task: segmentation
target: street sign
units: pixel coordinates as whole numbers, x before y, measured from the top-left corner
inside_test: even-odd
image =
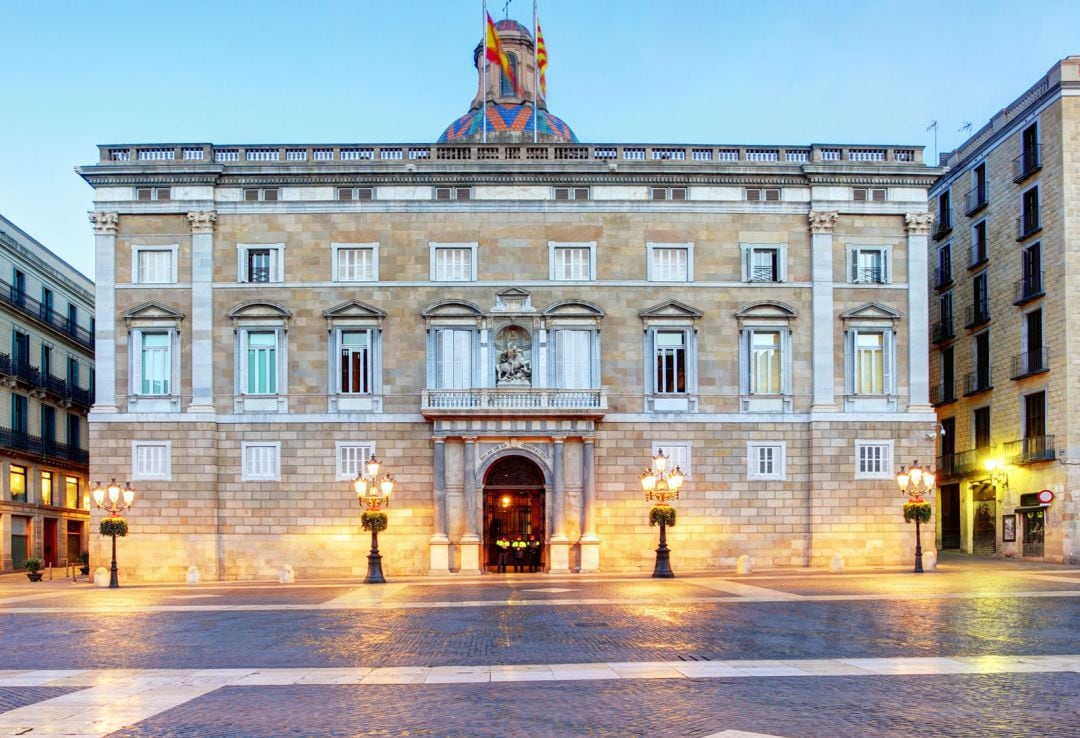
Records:
[[[1054,498],[1054,494],[1051,490],[1045,489],[1037,493],[1039,502],[1043,504],[1048,504],[1052,502]]]

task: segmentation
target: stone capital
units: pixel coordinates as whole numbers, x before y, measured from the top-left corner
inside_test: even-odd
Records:
[[[94,235],[110,235],[115,236],[117,233],[119,216],[118,212],[92,211],[88,215],[94,230]]]
[[[809,214],[809,221],[812,234],[831,234],[839,215],[837,211],[811,211]]]
[[[935,218],[934,214],[923,212],[914,212],[905,214],[905,222],[908,236],[928,236]]]
[[[216,211],[208,210],[210,211],[193,211],[188,213],[187,217],[190,223],[193,234],[212,234],[214,230],[216,219]]]

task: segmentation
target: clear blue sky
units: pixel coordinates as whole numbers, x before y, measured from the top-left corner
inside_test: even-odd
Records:
[[[4,54],[0,60],[0,212],[82,271],[93,277],[92,238],[86,215],[93,193],[71,169],[96,160],[97,143],[190,142],[236,143],[433,142],[448,123],[466,110],[476,87],[470,55],[481,34],[480,0],[278,0],[36,2],[1,0]],[[759,143],[906,143],[933,146],[927,123],[939,120],[939,149],[948,151],[966,137],[957,130],[968,120],[977,128],[1039,78],[1057,59],[1080,52],[1080,3],[1075,0],[911,0],[907,2],[763,0],[755,3],[696,0],[540,0],[540,17],[549,51],[548,104],[586,142]],[[512,0],[509,16],[530,24],[531,1]],[[502,18],[502,0],[492,0],[491,15]]]

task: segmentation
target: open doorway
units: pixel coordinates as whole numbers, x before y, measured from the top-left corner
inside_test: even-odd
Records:
[[[545,498],[545,488],[542,470],[533,462],[522,456],[508,456],[497,461],[489,468],[484,480],[484,516],[483,567],[488,570],[495,570],[498,559],[497,541],[501,536],[513,542],[519,535],[524,542],[532,536],[541,543],[539,570],[543,570],[543,545],[546,539]]]

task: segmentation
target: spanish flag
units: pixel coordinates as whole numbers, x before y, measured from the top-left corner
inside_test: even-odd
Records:
[[[494,23],[489,14],[485,12],[486,18],[486,37],[485,41],[486,57],[488,61],[499,64],[503,73],[516,91],[520,91],[519,87],[508,57],[502,49]]]
[[[546,98],[546,84],[547,54],[541,27],[537,20],[536,27],[536,53],[537,65],[539,76],[539,88],[541,96]]]

